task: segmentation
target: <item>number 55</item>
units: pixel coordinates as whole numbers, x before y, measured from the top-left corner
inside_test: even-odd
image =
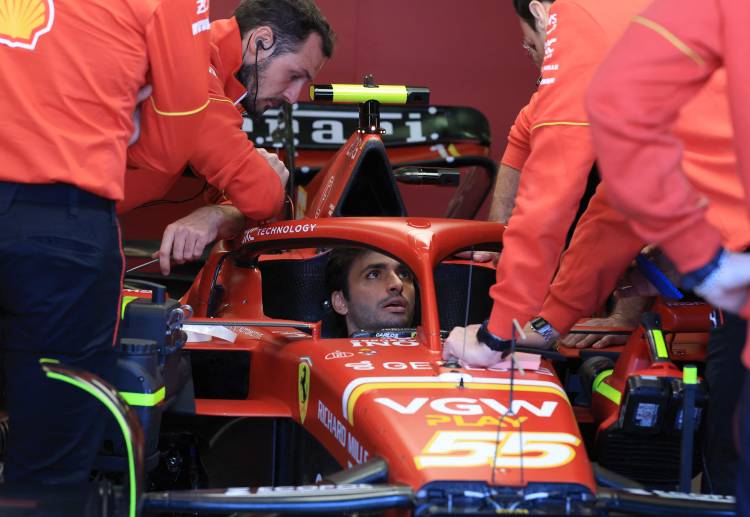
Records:
[[[475,467],[492,464],[497,450],[497,459],[495,463],[497,467],[512,468],[552,468],[567,464],[575,458],[576,453],[575,448],[582,442],[577,436],[566,433],[528,432],[501,432],[496,443],[497,433],[492,431],[437,431],[423,450],[423,454],[415,457],[417,469],[445,467]]]

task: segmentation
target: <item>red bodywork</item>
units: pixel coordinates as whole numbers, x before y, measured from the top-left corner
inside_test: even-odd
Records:
[[[497,486],[525,486],[531,483],[569,483],[596,493],[596,483],[579,428],[579,421],[594,421],[604,430],[617,416],[617,406],[595,394],[592,412],[574,410],[551,363],[542,360],[538,369],[524,371],[445,368],[441,360],[441,329],[434,273],[440,263],[462,263],[451,258],[458,251],[502,241],[503,226],[494,223],[460,220],[392,217],[339,217],[355,177],[372,173],[362,165],[364,153],[382,155],[382,166],[389,167],[379,135],[355,133],[307,188],[304,202],[296,211],[305,218],[248,229],[237,241],[219,243],[183,301],[195,308],[195,322],[206,321],[228,325],[238,333],[234,344],[219,340],[188,344],[188,350],[244,350],[252,355],[248,395],[244,400],[197,400],[197,412],[205,416],[292,417],[316,438],[344,468],[378,456],[388,460],[390,483],[404,483],[417,490],[431,482],[467,480]],[[421,306],[420,322],[412,338],[323,339],[321,322],[278,321],[263,314],[263,278],[258,264],[266,260],[305,260],[322,249],[336,245],[363,245],[396,257],[411,269],[419,287]],[[651,372],[638,330],[623,349],[615,374],[605,381],[621,392],[629,374]],[[706,331],[709,327],[704,308],[675,307],[661,310],[668,330]],[[663,367],[678,377],[679,372],[668,362]],[[220,304],[214,299],[218,285],[223,290]],[[473,296],[488,297],[486,289]]]
[[[280,247],[294,248],[315,241],[345,240],[377,248],[400,259],[415,273],[421,296],[421,324],[414,339],[322,339],[319,324],[310,325],[309,334],[293,327],[265,328],[259,270],[235,265],[231,258],[223,263],[217,282],[225,288],[224,302],[217,316],[224,323],[256,322],[240,328],[234,345],[219,340],[188,345],[188,349],[244,349],[252,352],[249,398],[244,401],[197,400],[199,414],[265,417],[290,415],[316,437],[344,468],[379,455],[389,462],[389,481],[405,483],[416,489],[435,480],[472,480],[494,485],[523,486],[530,482],[558,482],[562,480],[596,490],[591,468],[571,405],[551,365],[543,361],[538,371],[515,372],[512,413],[509,413],[511,372],[479,369],[447,369],[442,367],[439,323],[433,271],[438,263],[459,249],[499,240],[504,227],[495,223],[398,218],[329,218],[279,223],[248,230],[237,245],[245,256]],[[196,317],[205,316],[215,265],[223,251],[215,253],[184,301],[197,308]],[[309,374],[309,397],[305,403],[299,383]],[[292,226],[292,231],[276,230]]]
[[[710,320],[715,314],[712,308],[704,303],[691,302],[687,303],[673,302],[669,303],[657,303],[653,310],[660,316],[662,328],[665,335],[670,357],[684,361],[704,362],[705,358],[705,347],[707,342],[709,329],[717,323]],[[626,345],[623,346],[611,376],[601,382],[613,388],[622,395],[625,389],[628,378],[632,376],[648,376],[682,378],[682,370],[670,361],[663,362],[655,361],[649,351],[644,328],[636,328],[632,333]],[[598,424],[598,433],[606,430],[619,418],[620,404],[596,391],[593,395],[591,409],[595,420]]]
[[[498,249],[504,228],[501,224],[466,220],[401,217],[403,206],[380,135],[356,131],[309,185],[297,190],[296,219],[248,229],[237,240],[218,243],[182,301],[194,307],[195,316],[187,326],[204,324],[229,328],[237,335],[233,343],[215,337],[185,345],[191,353],[236,352],[250,357],[244,395],[232,398],[196,398],[197,415],[267,419],[291,418],[309,432],[344,469],[380,456],[388,462],[388,483],[406,484],[416,492],[442,482],[468,482],[497,487],[564,486],[563,492],[597,494],[597,486],[579,423],[594,423],[601,433],[618,418],[619,405],[595,392],[590,410],[572,405],[552,364],[545,360],[524,371],[447,367],[441,359],[441,333],[452,329],[441,320],[446,301],[438,297],[438,270],[446,265],[466,267],[494,282],[493,266],[455,259],[456,252],[473,249]],[[412,270],[419,293],[418,325],[407,337],[326,338],[325,315],[299,322],[290,317],[269,317],[264,309],[265,287],[279,278],[263,276],[264,266],[275,261],[298,264],[321,257],[328,248],[339,246],[364,246],[395,257]],[[694,333],[670,343],[674,357],[700,360],[709,323],[705,306],[662,306],[660,311],[666,331]],[[652,365],[641,329],[636,329],[621,353],[613,374],[603,381],[611,391],[621,395],[629,375],[681,375],[670,361]],[[476,289],[467,299],[488,301],[488,285]],[[293,279],[306,302],[306,277]],[[274,295],[285,303],[291,294],[281,287]],[[217,367],[208,375],[220,380],[228,374]],[[467,281],[449,287],[455,292],[467,292]],[[320,302],[310,293],[310,306]],[[485,315],[466,322],[479,323]]]

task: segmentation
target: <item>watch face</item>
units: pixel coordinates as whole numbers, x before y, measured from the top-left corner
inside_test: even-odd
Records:
[[[544,319],[540,317],[538,317],[533,319],[530,323],[532,327],[533,328],[538,331],[539,331],[550,324]]]

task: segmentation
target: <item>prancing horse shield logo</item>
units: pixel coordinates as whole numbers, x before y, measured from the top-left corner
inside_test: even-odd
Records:
[[[299,363],[298,370],[298,397],[300,418],[300,422],[304,423],[307,411],[310,393],[310,366],[306,363]]]
[[[21,48],[29,50],[34,50],[38,40],[42,35],[50,31],[54,22],[54,0],[0,0],[0,43],[15,48]]]

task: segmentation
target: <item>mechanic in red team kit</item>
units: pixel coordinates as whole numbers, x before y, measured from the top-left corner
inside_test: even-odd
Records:
[[[647,243],[632,231],[624,215],[613,209],[608,202],[604,186],[600,187],[579,223],[540,313],[526,329],[529,340],[523,343],[544,346],[551,345],[560,335],[567,333],[578,320],[591,315],[603,305],[616,286],[618,280],[634,258]],[[732,143],[733,134],[726,88],[726,72],[720,69],[692,100],[685,105],[673,127],[674,133],[682,140],[685,150],[681,166],[692,185],[703,192],[708,200],[707,219],[718,228],[727,249],[740,252],[750,246],[750,225],[741,183],[736,174],[737,161]],[[706,470],[703,477],[705,490],[714,493],[733,494],[736,457],[732,439],[731,416],[741,389],[744,372],[740,359],[746,333],[744,320],[726,313],[721,327],[712,330],[707,353],[705,375],[710,394],[704,445]],[[640,314],[646,309],[647,299],[625,296],[626,290],[619,290],[613,314],[609,317],[587,321],[587,325],[597,324],[609,327],[638,327]],[[588,346],[602,347],[623,336],[572,334],[559,342],[563,345],[581,348]]]
[[[246,219],[264,221],[278,214],[283,207],[284,187],[289,173],[276,155],[255,148],[242,129],[241,108],[255,118],[265,111],[297,100],[303,86],[314,78],[333,52],[334,36],[328,23],[312,0],[243,0],[231,18],[213,22],[210,29],[211,45],[209,76],[209,104],[204,125],[189,159],[192,169],[225,195],[232,204],[206,206],[169,225],[164,234],[159,254],[162,272],[168,275],[171,261],[182,263],[200,258],[206,245],[218,238],[232,237],[246,225]],[[158,170],[154,162],[164,152],[160,134],[144,131],[139,141],[129,154],[125,201],[117,207],[120,214],[163,196],[178,179],[184,162],[164,175],[153,174]]]
[[[595,144],[600,161],[602,177],[611,203],[627,217],[634,231],[645,241],[659,245],[683,275],[682,286],[693,290],[715,306],[747,318],[750,313],[748,294],[750,287],[750,254],[727,251],[723,245],[721,232],[706,218],[706,198],[690,184],[681,166],[683,146],[671,129],[682,108],[714,75],[721,66],[726,69],[739,179],[744,187],[746,209],[750,209],[747,194],[750,190],[750,158],[746,144],[750,135],[750,107],[744,101],[748,85],[746,58],[750,12],[745,3],[738,0],[719,0],[714,2],[658,0],[637,17],[603,64],[592,84],[588,102]],[[750,377],[746,376],[740,399],[739,463],[736,490],[738,515],[750,515]],[[746,345],[743,356],[744,367],[750,367],[750,346]]]
[[[523,162],[516,202],[503,239],[503,251],[497,267],[497,283],[489,290],[494,302],[490,318],[482,326],[457,327],[445,341],[444,354],[446,359],[456,357],[479,366],[497,363],[510,342],[513,318],[522,324],[538,313],[546,297],[565,244],[566,236],[575,216],[594,162],[594,154],[584,100],[589,81],[608,50],[625,30],[630,19],[647,5],[648,0],[625,0],[617,2],[602,2],[598,0],[558,0],[553,3],[536,0],[515,0],[514,5],[521,20],[526,46],[541,69],[539,88],[519,118],[527,121],[529,128],[527,157]],[[522,167],[516,156],[511,164]],[[509,157],[504,157],[503,163],[509,163]]]
[[[139,89],[149,95],[141,110],[151,129],[158,132],[174,160],[186,160],[208,102],[205,72],[208,60],[208,0],[80,0],[75,2],[27,1],[8,2],[0,32],[0,113],[0,164],[0,344],[3,350],[10,429],[4,473],[5,482],[69,486],[87,483],[105,425],[104,408],[96,399],[74,386],[45,378],[39,362],[44,357],[108,377],[115,360],[114,341],[117,330],[123,261],[114,202],[122,199],[127,147],[134,132],[133,114]]]

